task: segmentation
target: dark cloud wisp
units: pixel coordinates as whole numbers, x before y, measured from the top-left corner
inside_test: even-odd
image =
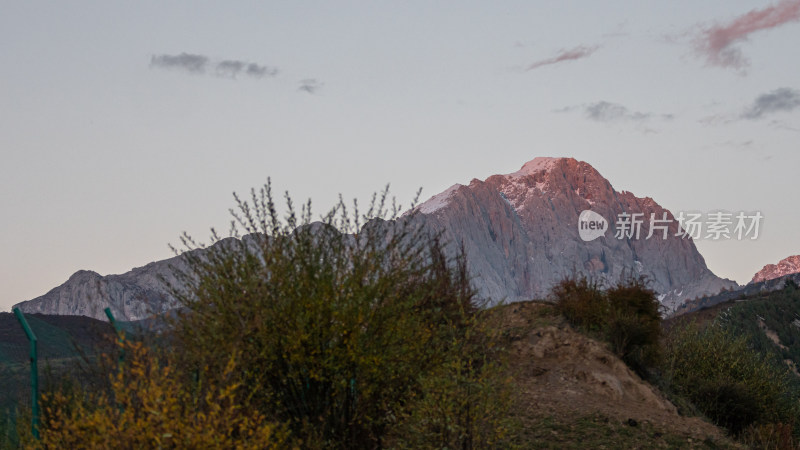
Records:
[[[205,74],[212,63],[208,56],[194,54],[182,53],[177,55],[152,55],[150,65],[151,68],[170,69],[180,70],[195,74]],[[277,68],[246,61],[238,60],[222,60],[213,63],[214,69],[213,75],[234,79],[241,74],[257,79],[276,76],[278,72]]]
[[[194,54],[183,53],[176,55],[152,55],[150,63],[150,67],[166,69],[173,69],[186,71],[192,73],[205,73],[209,60],[206,56]]]
[[[776,4],[760,9],[756,9],[738,17],[729,23],[722,25],[717,25],[703,29],[695,38],[695,50],[706,59],[707,63],[714,66],[743,70],[750,64],[736,44],[748,38],[749,35],[758,31],[772,29],[787,23],[800,20],[800,0],[783,0]]]
[[[753,120],[759,119],[768,114],[779,112],[786,112],[800,108],[800,91],[784,87],[759,96],[755,100],[745,111],[740,117]]]
[[[314,94],[325,85],[316,79],[304,79],[300,81],[300,85],[297,90],[301,91],[306,92],[310,94]]]
[[[673,114],[659,114],[650,112],[642,113],[644,112],[633,111],[622,105],[605,101],[598,101],[598,102],[587,104],[580,106],[586,117],[592,120],[600,122],[626,121],[641,122],[653,118],[664,120],[673,120]],[[571,107],[565,110],[575,109],[577,107]]]
[[[249,76],[256,78],[269,77],[275,77],[278,73],[278,69],[273,67],[265,66],[261,66],[257,64],[253,63],[249,63],[245,69],[245,73]]]
[[[600,101],[584,106],[584,112],[588,118],[596,121],[607,122],[618,120],[627,120],[640,121],[650,118],[652,114],[648,113],[633,112],[624,106],[606,101]]]
[[[584,45],[567,50],[562,50],[553,57],[537,61],[529,65],[525,70],[533,70],[548,65],[556,64],[562,62],[576,60],[588,57],[598,50],[600,46],[582,46]]]

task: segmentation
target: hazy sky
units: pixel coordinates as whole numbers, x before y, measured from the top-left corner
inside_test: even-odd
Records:
[[[800,0],[784,1],[457,1],[107,2],[3,1],[0,17],[0,310],[45,293],[80,269],[116,274],[172,255],[168,247],[184,230],[205,239],[211,226],[226,230],[232,193],[259,186],[270,176],[277,191],[289,190],[298,199],[311,197],[321,214],[338,196],[366,198],[389,182],[398,199],[407,204],[419,186],[425,199],[458,182],[514,171],[536,156],[570,156],[589,162],[618,189],[652,197],[669,210],[759,210],[764,216],[758,241],[702,241],[697,244],[712,272],[745,283],[764,265],[800,252],[797,176],[800,163]]]

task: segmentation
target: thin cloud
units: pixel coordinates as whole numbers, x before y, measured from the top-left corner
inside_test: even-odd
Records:
[[[576,60],[588,57],[600,48],[599,46],[584,46],[583,45],[567,50],[562,50],[554,57],[534,62],[525,69],[529,71],[545,66],[555,64],[562,62]]]
[[[278,73],[278,69],[274,67],[265,66],[261,66],[257,64],[253,63],[247,64],[246,73],[248,75],[255,78],[272,77],[276,76]]]
[[[782,130],[784,130],[796,132],[800,132],[800,129],[797,128],[783,121],[777,120],[772,120],[769,122],[769,126],[775,129]]]
[[[150,67],[165,69],[169,69],[182,70],[190,73],[199,74],[205,73],[209,60],[206,56],[194,54],[182,53],[177,55],[152,55],[150,63]]]
[[[604,101],[600,101],[586,106],[584,112],[589,119],[602,122],[606,122],[624,119],[637,120],[643,120],[649,117],[649,114],[647,114],[636,112],[632,113],[625,106]]]
[[[759,119],[766,115],[778,112],[785,112],[800,108],[800,91],[787,88],[780,88],[757,97],[753,104],[749,106],[741,116],[743,118],[753,120]]]
[[[225,60],[220,62],[216,66],[216,72],[218,76],[222,76],[226,77],[235,78],[244,68],[246,64],[241,61],[229,60]]]
[[[753,33],[778,27],[786,23],[800,20],[800,0],[782,0],[778,4],[758,10],[753,10],[724,25],[716,25],[702,30],[695,40],[695,50],[704,57],[709,65],[737,69],[742,71],[749,65],[749,61],[735,45],[745,40]]]
[[[310,94],[314,94],[325,85],[319,81],[315,79],[304,79],[300,81],[300,86],[297,90],[306,92]]]
[[[626,107],[622,105],[605,101],[601,101],[582,106],[586,117],[592,120],[601,122],[624,121],[622,120],[640,122],[650,119],[654,117],[658,117],[664,120],[669,120],[673,119],[673,114],[657,114],[648,112],[646,113],[630,110]]]
[[[214,71],[210,74],[220,77],[235,79],[242,74],[257,79],[276,76],[278,72],[277,68],[241,60],[233,60],[229,59],[218,61],[212,63],[211,59],[205,55],[183,53],[176,55],[170,55],[164,54],[151,56],[150,68],[169,69],[179,70],[195,74],[206,74],[209,67],[213,65]]]
[[[633,111],[622,105],[606,101],[599,101],[593,103],[569,106],[554,110],[555,113],[563,113],[577,111],[582,112],[585,118],[597,122],[609,124],[615,123],[618,124],[627,123],[633,125],[635,129],[645,134],[656,134],[660,131],[647,125],[654,123],[653,120],[668,121],[674,119],[674,115],[649,112],[645,112]]]

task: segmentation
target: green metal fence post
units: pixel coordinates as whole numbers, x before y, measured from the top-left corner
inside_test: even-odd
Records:
[[[39,398],[37,352],[37,338],[24,316],[19,308],[14,308],[14,313],[24,330],[30,343],[31,380],[32,398],[32,433],[36,439],[39,439],[39,432],[38,428],[39,422]]]
[[[120,327],[116,321],[114,316],[111,311],[110,307],[105,307],[104,311],[114,329],[116,334],[118,338],[118,341],[121,345],[124,341],[124,336],[122,331]],[[121,346],[121,351],[119,360],[121,364],[124,359],[124,353],[125,355],[124,347]]]

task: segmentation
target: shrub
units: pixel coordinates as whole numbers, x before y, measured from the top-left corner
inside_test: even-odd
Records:
[[[281,448],[285,442],[285,434],[281,428],[267,422],[263,415],[235,401],[236,393],[241,390],[241,385],[234,381],[232,376],[237,369],[234,357],[230,357],[219,379],[228,379],[228,383],[197,386],[186,385],[170,366],[161,362],[141,343],[125,344],[126,360],[110,378],[111,393],[74,391],[66,394],[59,391],[43,396],[42,407],[41,438],[38,442],[27,435],[27,447],[38,448]]]
[[[660,340],[662,334],[660,310],[661,306],[653,291],[648,288],[644,278],[625,277],[616,285],[605,291],[601,290],[596,283],[584,277],[564,279],[552,289],[551,294],[557,308],[571,324],[583,330],[597,335],[609,343],[612,350],[640,375],[646,375],[647,369],[658,364],[661,353]]]
[[[493,346],[493,339],[483,332],[484,323],[482,315],[476,315],[465,339],[454,341],[447,361],[422,377],[418,390],[414,391],[409,400],[409,405],[400,416],[398,424],[394,426],[388,443],[390,448],[440,448],[463,449],[486,448],[508,448],[517,423],[508,415],[511,398],[510,380],[506,378],[504,365],[490,355],[475,351],[477,343],[484,348]]]
[[[429,386],[436,385],[447,372],[440,369],[467,354],[479,361],[486,352],[481,339],[467,339],[477,313],[463,257],[448,258],[441,240],[416,225],[413,215],[397,218],[398,207],[388,208],[387,192],[375,197],[366,214],[350,213],[342,201],[317,222],[312,221],[310,202],[297,214],[287,193],[287,219],[279,218],[268,183],[248,201],[238,200],[231,235],[242,239],[222,239],[212,231],[212,246],[198,245],[186,234],[188,269],[177,274],[189,288],[175,291],[186,310],[175,323],[174,340],[187,372],[197,371],[201,380],[214,380],[232,351],[241,349],[240,382],[248,388],[247,397],[270,419],[287,424],[306,447],[359,448],[379,446],[419,398],[433,399]],[[476,366],[464,375],[470,380],[484,373]],[[206,252],[190,251],[205,247]]]
[[[786,426],[794,426],[798,417],[797,394],[792,386],[788,368],[782,367],[764,355],[751,349],[746,335],[735,335],[715,322],[704,328],[693,323],[674,328],[666,340],[665,375],[674,391],[690,400],[696,407],[717,424],[737,435],[752,426],[782,423]]]
[[[662,335],[661,318],[661,305],[656,297],[655,292],[647,287],[644,278],[629,277],[624,279],[606,292],[610,312],[605,327],[606,338],[610,343],[613,351],[619,355],[628,365],[642,375],[647,368],[656,366],[660,362],[661,352],[660,340]]]
[[[585,277],[566,278],[552,288],[551,295],[555,302],[556,307],[568,320],[571,324],[587,331],[598,332],[604,328],[609,312],[609,306],[604,292],[600,289],[595,281],[591,281]]]

